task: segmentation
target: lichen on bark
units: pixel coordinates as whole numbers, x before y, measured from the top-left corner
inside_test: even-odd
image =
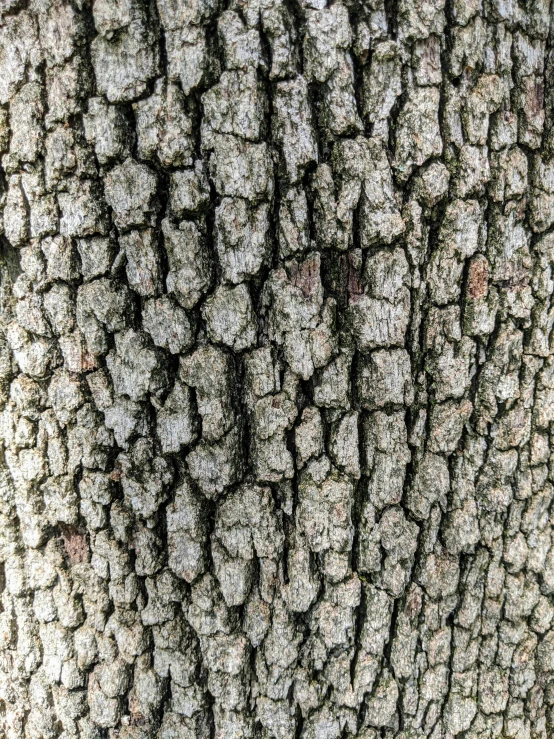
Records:
[[[554,541],[553,536],[554,326],[554,5],[546,0],[0,0],[0,737],[23,739],[546,739],[554,735]]]

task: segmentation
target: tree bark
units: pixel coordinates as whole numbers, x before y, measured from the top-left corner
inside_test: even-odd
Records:
[[[385,0],[0,0],[1,301],[0,337],[0,735],[10,739],[345,739],[546,739],[554,735],[554,585],[552,429],[554,418],[554,229],[554,65],[550,0]]]

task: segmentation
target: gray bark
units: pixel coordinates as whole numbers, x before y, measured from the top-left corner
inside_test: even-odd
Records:
[[[344,739],[546,739],[554,735],[554,576],[552,435],[554,418],[554,86],[553,20],[549,0],[15,0],[0,0],[1,307],[0,342],[0,735],[9,739]]]

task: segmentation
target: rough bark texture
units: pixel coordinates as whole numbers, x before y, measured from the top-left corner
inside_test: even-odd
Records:
[[[7,739],[249,739],[419,739],[545,739],[554,736],[554,579],[552,427],[554,420],[554,82],[550,0],[121,0],[0,0],[0,152],[2,156],[2,308],[0,324],[0,734]]]

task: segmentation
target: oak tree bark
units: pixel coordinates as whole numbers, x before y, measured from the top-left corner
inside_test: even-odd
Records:
[[[0,339],[0,734],[7,739],[345,739],[546,739],[554,735],[554,580],[552,426],[554,419],[554,159],[553,20],[548,0],[0,0],[1,303]]]

